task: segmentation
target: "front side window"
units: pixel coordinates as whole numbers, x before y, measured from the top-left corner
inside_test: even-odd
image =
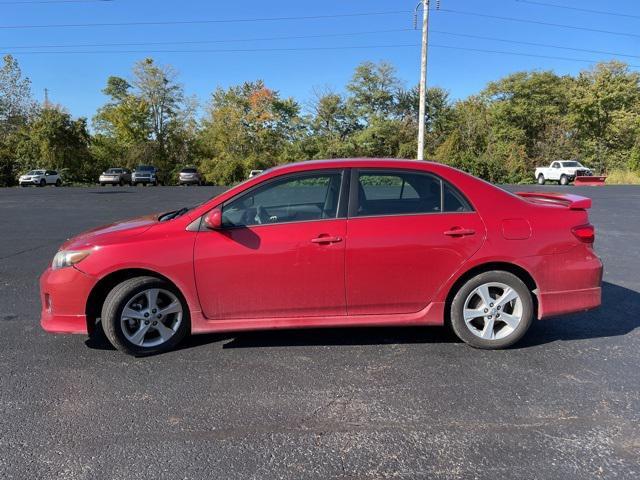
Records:
[[[391,215],[421,213],[434,213],[441,212],[441,180],[431,175],[413,172],[375,172],[361,171],[359,175],[358,190],[358,205],[357,216]]]
[[[247,226],[328,219],[337,218],[342,176],[340,172],[325,172],[323,173],[289,175],[282,179],[272,181],[224,204],[222,216],[224,226],[228,227]]]

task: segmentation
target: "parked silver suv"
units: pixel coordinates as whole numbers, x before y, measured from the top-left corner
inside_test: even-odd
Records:
[[[131,184],[131,173],[127,169],[121,168],[110,168],[102,173],[99,178],[99,185],[104,186],[107,184],[124,186],[126,184]]]
[[[195,167],[187,167],[182,169],[179,173],[178,180],[179,185],[204,185],[204,180],[202,176]]]
[[[164,183],[164,179],[160,171],[156,167],[148,165],[139,165],[133,170],[131,182],[132,185],[135,186],[140,183],[145,185],[150,184],[156,186]]]

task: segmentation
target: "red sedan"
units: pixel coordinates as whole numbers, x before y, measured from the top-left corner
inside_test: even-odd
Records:
[[[137,356],[171,349],[188,334],[211,332],[310,327],[450,325],[459,338],[476,348],[505,348],[523,337],[533,320],[591,309],[601,304],[602,264],[593,250],[594,230],[588,219],[589,199],[569,194],[526,193],[512,194],[458,170],[431,162],[362,159],[301,162],[271,169],[196,207],[135,219],[92,230],[65,242],[41,278],[42,327],[49,332],[91,334],[101,327],[114,347]]]

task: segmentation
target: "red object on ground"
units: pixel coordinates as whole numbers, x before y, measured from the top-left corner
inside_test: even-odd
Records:
[[[606,176],[577,176],[574,180],[574,185],[583,185],[600,186],[605,185]]]

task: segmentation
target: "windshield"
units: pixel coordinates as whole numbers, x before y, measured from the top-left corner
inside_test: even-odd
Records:
[[[148,166],[142,165],[143,166],[138,166],[136,167],[136,171],[152,171],[156,169],[152,166]]]
[[[27,175],[42,175],[46,172],[43,170],[32,170],[27,173]]]
[[[181,170],[181,173],[195,173],[198,171],[194,168],[185,168]]]
[[[122,173],[122,169],[116,168],[110,168],[112,169],[108,169],[106,173],[108,173],[117,174]]]
[[[574,167],[582,167],[582,166],[579,162],[575,161],[566,161],[561,163],[564,165],[562,166],[571,168]]]

